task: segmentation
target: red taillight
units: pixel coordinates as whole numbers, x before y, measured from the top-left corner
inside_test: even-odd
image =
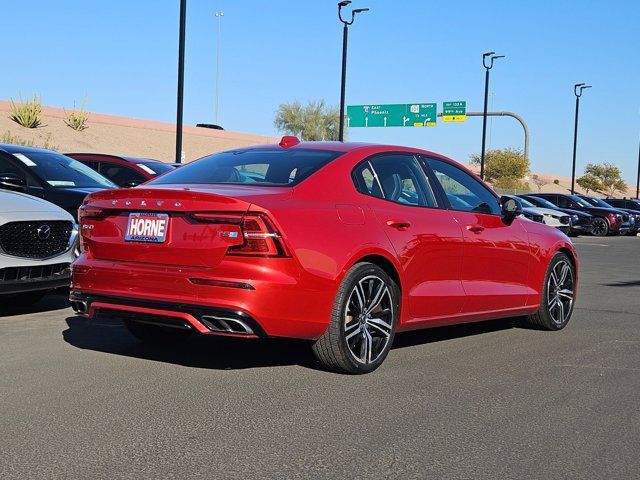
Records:
[[[98,219],[105,218],[108,214],[108,210],[98,207],[91,206],[87,205],[82,205],[78,210],[78,220],[80,221],[84,218],[94,218]]]
[[[280,234],[277,230],[265,215],[257,214],[247,214],[242,219],[241,224],[241,228],[244,239],[244,243],[238,246],[230,247],[227,253],[231,255],[262,256],[275,257],[282,257],[289,256]]]
[[[94,226],[86,221],[91,219],[98,220],[105,218],[109,215],[109,210],[88,205],[83,205],[78,209],[79,237],[80,251],[86,253],[89,251],[88,246],[86,243],[86,239],[90,237],[90,233]]]

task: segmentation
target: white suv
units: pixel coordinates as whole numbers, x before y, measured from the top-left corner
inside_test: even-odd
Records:
[[[78,255],[77,236],[77,227],[72,216],[61,208],[44,200],[25,194],[0,190],[0,309],[36,302],[50,290],[70,285],[70,265]]]

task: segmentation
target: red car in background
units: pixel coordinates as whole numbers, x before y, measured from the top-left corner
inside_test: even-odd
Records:
[[[83,163],[104,176],[120,187],[133,187],[138,185],[174,169],[174,165],[151,159],[106,154],[86,153],[67,153],[65,155]]]
[[[301,143],[294,137],[284,137],[280,144],[237,149],[202,158],[137,188],[98,192],[89,196],[79,213],[83,253],[73,266],[72,304],[76,312],[93,317],[104,315],[123,318],[130,332],[144,341],[172,343],[195,333],[244,337],[287,337],[311,340],[316,357],[325,368],[347,373],[367,373],[378,367],[388,354],[397,331],[525,315],[531,325],[550,330],[563,329],[572,314],[577,286],[577,256],[571,241],[557,229],[522,218],[518,199],[498,196],[475,175],[457,163],[438,154],[412,148],[346,143]]]

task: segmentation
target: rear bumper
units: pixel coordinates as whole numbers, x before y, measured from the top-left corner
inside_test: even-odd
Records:
[[[266,337],[266,333],[254,319],[240,311],[176,303],[84,294],[76,291],[72,291],[69,298],[75,313],[93,318],[103,316],[124,318],[149,323],[185,329],[191,329],[203,334],[213,334],[251,338]]]
[[[214,327],[219,326],[218,318],[245,321],[256,337],[267,336],[310,339],[319,338],[327,328],[337,287],[334,282],[310,275],[299,268],[292,258],[271,259],[235,257],[224,261],[214,268],[195,268],[107,261],[87,258],[84,254],[73,264],[72,301],[87,301],[85,314],[91,317],[107,314],[125,317],[144,316],[148,319],[169,318],[183,321],[200,333],[209,334],[228,334],[247,337],[245,333],[222,331]]]

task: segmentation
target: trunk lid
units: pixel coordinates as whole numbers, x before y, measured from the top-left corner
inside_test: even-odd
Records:
[[[229,247],[242,245],[244,241],[240,225],[240,221],[251,205],[253,199],[267,195],[279,200],[290,197],[290,188],[214,188],[210,187],[196,188],[172,185],[172,188],[143,187],[103,191],[90,195],[84,202],[88,211],[94,207],[105,213],[101,215],[83,217],[81,229],[83,240],[92,257],[105,260],[197,267],[215,267],[226,254]],[[129,220],[133,222],[150,219],[152,224],[146,231],[143,226],[136,232]],[[157,227],[162,218],[166,219],[161,229]],[[147,241],[153,239],[163,241]]]

